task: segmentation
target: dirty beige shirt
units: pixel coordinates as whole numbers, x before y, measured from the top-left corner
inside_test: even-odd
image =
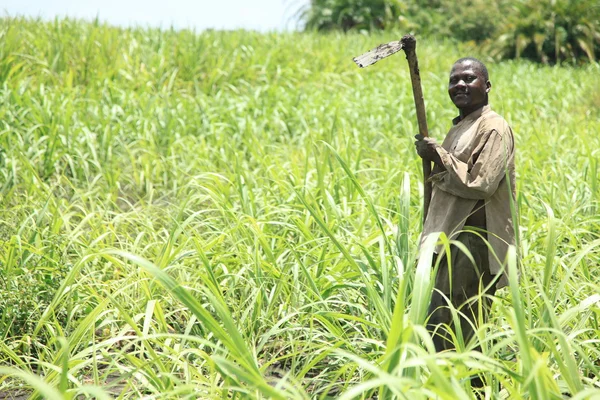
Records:
[[[432,196],[421,239],[421,245],[429,233],[444,232],[450,239],[455,239],[479,199],[484,201],[488,240],[493,251],[489,252],[490,273],[495,274],[503,273],[497,285],[498,288],[506,286],[508,282],[505,264],[508,246],[515,243],[511,205],[515,198],[514,136],[511,129],[505,120],[487,105],[462,119],[457,118],[453,121],[454,125],[437,151],[445,168],[436,167],[430,179],[433,185]],[[444,251],[439,244],[436,248],[437,253]]]

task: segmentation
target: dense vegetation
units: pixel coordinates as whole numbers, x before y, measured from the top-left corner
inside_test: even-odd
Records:
[[[51,399],[120,395],[124,398],[338,398],[473,399],[468,376],[476,372],[485,378],[487,398],[536,399],[588,399],[600,397],[600,283],[600,228],[598,170],[600,115],[600,68],[543,67],[524,62],[490,63],[492,106],[512,124],[517,138],[522,279],[497,294],[490,323],[479,328],[476,340],[466,343],[457,335],[457,352],[435,354],[422,326],[432,284],[429,264],[414,265],[421,210],[420,163],[414,152],[415,115],[405,59],[400,54],[363,71],[353,66],[352,56],[397,37],[397,33],[332,35],[128,30],[66,20],[50,23],[5,18],[0,24],[0,205],[0,392],[36,391]],[[455,113],[446,95],[447,74],[452,62],[471,49],[447,41],[420,41],[418,49],[431,133],[441,139]],[[518,268],[515,253],[509,267]]]
[[[360,30],[399,29],[413,32],[420,36],[451,37],[460,41],[473,41],[486,48],[486,52],[500,59],[525,57],[545,63],[595,61],[600,55],[600,3],[596,0],[501,0],[497,1],[477,0],[314,0],[298,14],[308,30]]]

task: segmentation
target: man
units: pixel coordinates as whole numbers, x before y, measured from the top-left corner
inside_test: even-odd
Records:
[[[515,243],[512,213],[515,196],[514,140],[512,130],[503,118],[491,110],[487,100],[491,87],[486,66],[476,58],[462,58],[454,64],[450,73],[448,91],[450,98],[459,111],[459,116],[453,120],[453,126],[440,146],[434,139],[417,135],[416,147],[418,155],[425,160],[433,162],[434,166],[430,179],[433,186],[432,196],[423,230],[421,245],[429,233],[442,232],[449,238],[463,244],[470,252],[472,259],[457,246],[451,246],[450,254],[445,255],[441,244],[435,250],[441,259],[435,282],[435,288],[430,306],[428,328],[431,332],[436,350],[441,351],[454,348],[452,331],[457,332],[447,300],[461,313],[460,326],[465,342],[473,336],[474,326],[480,321],[485,321],[490,304],[489,296],[508,283],[505,262],[508,246]],[[492,251],[488,251],[487,240]]]

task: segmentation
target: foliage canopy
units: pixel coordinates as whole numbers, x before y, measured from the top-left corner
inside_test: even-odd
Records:
[[[352,29],[368,30],[387,29],[407,30],[417,34],[443,37],[450,36],[461,41],[471,41],[485,48],[488,53],[498,58],[519,58],[523,57],[545,63],[595,61],[600,55],[600,3],[595,0],[501,0],[493,2],[482,0],[428,0],[424,1],[410,0],[403,1],[373,0],[313,0],[308,8],[300,14],[307,29],[326,30],[341,29],[345,31]]]

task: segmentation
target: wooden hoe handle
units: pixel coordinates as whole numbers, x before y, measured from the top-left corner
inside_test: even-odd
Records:
[[[411,35],[406,35],[401,38],[402,47],[405,52],[409,67],[412,88],[418,123],[419,132],[423,137],[428,137],[428,131],[425,108],[417,57],[416,52],[416,39]],[[432,188],[431,182],[426,182],[431,173],[431,162],[423,160],[424,197],[423,216],[423,222],[425,222],[429,206],[431,200]]]

